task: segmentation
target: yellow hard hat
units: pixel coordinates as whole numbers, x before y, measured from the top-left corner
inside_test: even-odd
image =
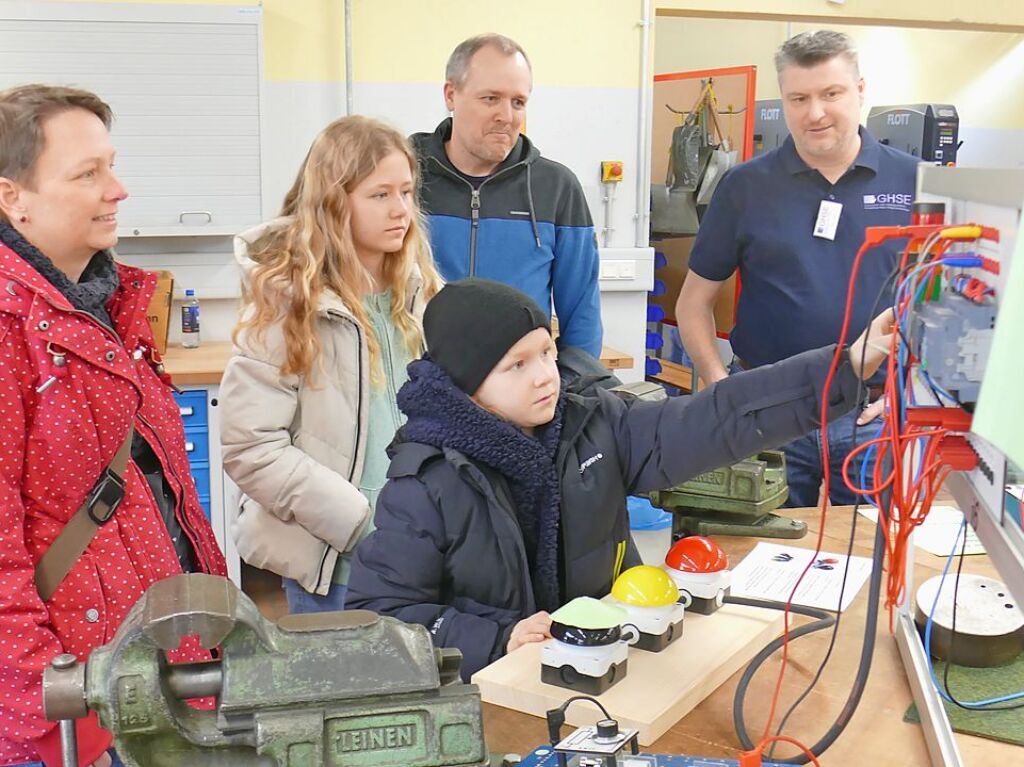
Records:
[[[646,565],[640,565],[631,568],[622,573],[613,585],[611,594],[613,598],[622,603],[642,607],[658,607],[675,603],[679,597],[679,588],[662,568]]]

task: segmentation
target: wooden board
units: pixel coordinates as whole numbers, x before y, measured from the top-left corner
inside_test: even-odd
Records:
[[[608,346],[602,346],[600,357],[600,361],[603,366],[609,370],[624,369],[628,369],[633,367],[634,361],[633,357]],[[551,322],[551,330],[553,338],[558,338],[559,332],[558,317],[552,317]]]
[[[621,726],[639,729],[640,744],[650,745],[750,660],[767,644],[782,633],[783,617],[781,612],[727,604],[712,616],[705,616],[688,612],[684,620],[683,636],[659,654],[630,649],[627,676],[598,698]],[[471,681],[479,686],[483,701],[541,717],[575,693],[570,690],[540,683],[541,643],[534,643],[523,647],[476,673]],[[578,727],[594,723],[602,716],[595,706],[574,703],[567,712],[567,723]]]
[[[179,386],[204,384],[209,385],[219,385],[224,371],[232,352],[232,343],[225,341],[203,341],[198,348],[186,349],[178,345],[169,346],[164,357],[164,364],[175,385]]]
[[[607,346],[602,347],[600,360],[603,366],[611,370],[632,368],[634,364],[633,357]]]
[[[692,393],[693,380],[693,373],[692,369],[665,359],[658,360],[663,370],[659,373],[647,376],[648,379],[675,387],[685,394]]]

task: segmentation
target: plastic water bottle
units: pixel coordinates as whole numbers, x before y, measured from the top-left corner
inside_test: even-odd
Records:
[[[200,344],[200,308],[193,289],[185,289],[186,300],[182,307],[182,347],[187,348],[198,348]]]

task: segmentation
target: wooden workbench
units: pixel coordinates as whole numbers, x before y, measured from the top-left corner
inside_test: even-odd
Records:
[[[164,356],[166,370],[170,373],[175,384],[180,387],[188,385],[219,385],[225,367],[231,355],[232,346],[230,342],[219,341],[217,342],[204,342],[196,349],[186,349],[180,346],[170,346]],[[604,346],[600,360],[605,367],[611,369],[620,369],[633,368],[633,357]]]
[[[894,639],[890,634],[883,605],[868,686],[849,727],[820,760],[827,767],[927,767],[931,764],[920,725],[904,723],[901,719],[912,698]],[[867,584],[842,618],[839,639],[826,673],[787,726],[786,733],[808,744],[818,739],[842,707],[856,670],[867,605]],[[646,750],[651,752],[735,759],[739,748],[730,716],[738,672]],[[491,752],[525,754],[548,740],[543,719],[484,703],[485,732]],[[790,649],[790,661],[783,689],[783,711],[808,684],[826,650],[830,635],[825,631],[796,640]],[[993,764],[1024,764],[1024,748],[970,736],[956,735],[965,764],[971,767]],[[778,669],[777,657],[764,665],[748,689],[746,710],[747,725],[755,742],[760,736]],[[849,508],[832,509],[825,527],[824,551],[846,552],[851,514]],[[916,549],[915,584],[941,572],[943,560]],[[786,543],[813,549],[819,525],[817,509],[783,511],[808,523],[810,533],[800,541]],[[861,517],[858,521],[854,555],[870,556],[874,526]],[[718,537],[734,563],[755,545],[758,539]],[[985,557],[968,557],[963,570],[994,575],[994,570]],[[789,756],[794,752],[780,748],[776,756]]]
[[[174,384],[180,387],[188,385],[219,385],[232,351],[232,344],[228,342],[204,342],[198,348],[187,349],[177,345],[169,346],[164,356],[165,369],[171,374]]]

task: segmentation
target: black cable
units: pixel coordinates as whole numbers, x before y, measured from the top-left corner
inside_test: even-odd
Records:
[[[597,698],[585,695],[577,695],[569,698],[563,702],[559,708],[563,712],[565,712],[570,704],[576,701],[582,701],[580,700],[591,702],[599,708],[606,718],[612,718],[607,710]]]
[[[885,545],[882,530],[883,519],[881,514],[875,540],[869,595],[869,612],[867,617],[861,659],[853,688],[842,711],[825,735],[809,750],[817,756],[830,746],[846,727],[854,712],[864,691],[873,653],[880,595],[882,562],[884,561]],[[750,663],[742,676],[734,698],[733,716],[738,738],[748,751],[756,745],[749,739],[743,718],[743,703],[748,685],[756,671],[775,651],[782,647],[783,639],[779,637],[763,649]],[[836,642],[842,612],[841,608],[829,625],[833,626],[829,647],[812,680],[784,716],[777,731],[779,735],[789,718],[812,691],[821,677],[830,659]],[[874,319],[889,286],[902,271],[898,264],[884,280],[872,307],[864,345],[866,349],[870,336],[870,321]],[[840,605],[847,581],[852,550],[855,541],[857,516],[862,496],[857,493],[840,594]],[[827,627],[812,623],[790,632],[788,641]],[[865,400],[866,386],[863,377],[864,358],[862,354],[858,374],[858,403]],[[782,759],[782,763],[805,764],[810,760],[802,754],[790,759]],[[855,419],[853,429],[853,442],[855,446],[859,426]],[[805,614],[797,610],[798,605],[790,605],[790,611]],[[769,759],[774,751],[774,743],[769,752]],[[832,469],[823,465],[823,471]]]
[[[851,692],[833,724],[821,739],[808,749],[816,756],[821,755],[839,736],[852,718],[863,694],[871,666],[876,634],[882,579],[882,566],[886,549],[882,525],[876,526],[869,590],[869,603],[860,662]],[[749,736],[743,718],[743,703],[749,683],[760,666],[783,645],[782,636],[765,647],[750,663],[742,675],[734,698],[733,713],[734,726],[741,744],[745,750],[752,750],[756,746]],[[809,760],[805,754],[775,761],[786,764],[806,764]],[[789,640],[811,632],[803,630],[813,623],[790,632]],[[789,611],[803,614],[810,608],[792,604]],[[737,598],[729,597],[729,601]]]
[[[600,701],[593,697],[585,695],[574,695],[563,702],[559,707],[546,711],[545,716],[548,728],[549,739],[552,746],[556,746],[560,739],[560,731],[565,722],[565,713],[569,705],[576,701],[587,701],[597,706],[603,714],[606,720],[615,721]]]
[[[820,621],[823,625],[814,629],[815,631],[832,626],[835,621],[835,614],[831,611],[814,607],[795,604],[789,606],[789,612],[816,618],[815,622],[799,627],[801,629],[806,629],[813,626]],[[730,595],[723,598],[723,603],[783,611],[786,609],[786,603],[781,601],[750,598]],[[812,632],[804,631],[804,634]]]
[[[847,583],[851,559],[856,536],[858,512],[862,496],[857,493],[857,499],[853,508],[853,513],[839,598],[839,602],[835,620],[827,650],[813,678],[805,689],[784,714],[776,731],[776,736],[780,736],[788,720],[815,688],[829,662],[837,640],[842,614],[842,603]],[[869,314],[872,320],[877,314],[888,287],[893,283],[901,271],[899,263],[884,280]],[[863,376],[864,359],[862,355],[858,377],[860,381],[858,388],[858,401],[864,401],[865,382]],[[853,445],[857,446],[857,434],[860,427],[856,419],[853,425],[852,439]],[[773,759],[775,749],[778,745],[777,740],[769,747],[768,758]],[[870,323],[867,329],[868,335],[865,340],[865,349],[870,338]]]
[[[994,704],[986,705],[980,705],[961,702],[951,691],[949,683],[949,669],[953,662],[956,633],[957,598],[959,589],[962,566],[966,555],[967,532],[965,529],[961,547],[954,585],[951,633],[949,650],[943,673],[943,685],[949,698],[956,706],[969,711],[991,712],[1017,710],[1024,708],[1024,702],[1000,706]]]

